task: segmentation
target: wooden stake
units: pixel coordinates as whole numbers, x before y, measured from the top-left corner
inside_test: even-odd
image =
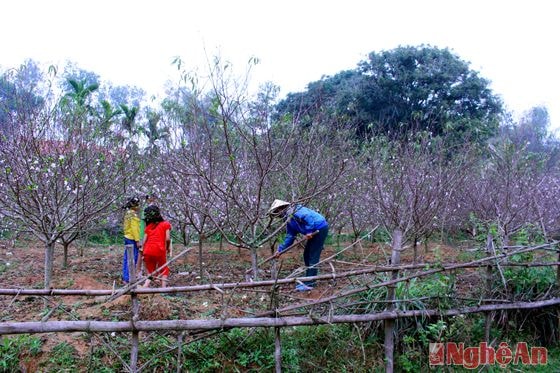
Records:
[[[394,370],[394,351],[395,321],[392,319],[388,319],[384,321],[385,339],[385,348],[386,370],[387,373],[392,373]],[[392,240],[393,238],[392,246],[391,265],[400,265],[400,252],[402,244],[402,231],[397,229],[393,231]],[[386,310],[392,312],[395,308],[395,290],[396,284],[387,285],[387,301],[389,302]],[[394,270],[391,275],[392,280],[396,280],[398,277],[398,270]]]
[[[492,266],[488,265],[486,267],[486,297],[491,298],[492,291],[493,287],[492,281],[493,279],[493,275]],[[485,315],[485,339],[486,343],[490,344],[490,337],[492,318],[493,315],[492,312],[487,312]],[[486,248],[486,253],[487,257],[492,256],[492,251],[493,239],[492,235],[488,232]]]
[[[139,301],[137,297],[136,293],[132,292],[131,295],[132,310],[131,314],[132,336],[131,346],[130,369],[131,373],[136,373],[137,371],[138,354],[139,340],[139,331],[135,327],[135,322],[138,321],[139,315]],[[130,283],[135,283],[136,279],[136,266],[134,262],[134,245],[126,245],[129,273],[129,277]]]

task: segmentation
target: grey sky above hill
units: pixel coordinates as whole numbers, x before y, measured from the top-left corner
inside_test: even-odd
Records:
[[[180,56],[188,69],[203,69],[206,56],[218,54],[233,63],[235,68],[243,72],[250,57],[255,56],[260,60],[252,75],[253,86],[269,80],[280,86],[283,94],[304,89],[307,83],[346,69],[351,69],[370,52],[392,49],[400,45],[417,45],[424,44],[450,49],[492,82],[491,87],[504,101],[508,109],[518,115],[536,105],[545,105],[550,112],[552,129],[560,128],[560,80],[556,65],[558,44],[555,38],[560,32],[553,1],[544,0],[524,1],[514,0],[470,1],[426,0],[363,1],[357,0],[332,1],[328,0],[244,0],[240,1],[222,0],[191,1],[105,0],[8,0],[2,2],[2,21],[0,25],[2,40],[0,64],[2,68],[15,67],[28,58],[47,64],[63,65],[65,60],[73,61],[81,68],[92,71],[115,84],[140,86],[149,94],[161,94],[166,80],[178,81],[177,69],[170,64],[175,56]]]

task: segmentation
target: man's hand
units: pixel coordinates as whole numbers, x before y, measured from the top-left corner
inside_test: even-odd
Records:
[[[306,239],[309,240],[312,238],[313,238],[314,234],[313,233],[309,233],[305,235]]]
[[[281,256],[279,255],[281,255],[283,251],[279,248],[273,256],[273,258],[277,258]]]

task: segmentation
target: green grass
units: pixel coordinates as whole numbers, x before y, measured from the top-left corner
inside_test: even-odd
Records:
[[[0,337],[0,373],[4,373],[20,371],[20,363],[28,362],[36,357],[41,351],[42,343],[40,339],[34,336],[24,335],[12,337]]]
[[[209,254],[226,255],[232,255],[235,253],[229,250],[227,250],[213,249],[208,251]]]
[[[4,263],[0,262],[0,275],[7,271],[9,267],[6,263]]]
[[[48,369],[48,371],[55,371],[59,372],[64,371],[76,371],[78,368],[79,359],[78,358],[77,353],[74,347],[66,342],[63,342],[56,345],[51,352],[48,359],[44,364]]]

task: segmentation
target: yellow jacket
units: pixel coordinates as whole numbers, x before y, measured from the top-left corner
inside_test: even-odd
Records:
[[[124,220],[124,237],[138,242],[140,241],[140,220],[135,210],[130,209],[125,213]]]

